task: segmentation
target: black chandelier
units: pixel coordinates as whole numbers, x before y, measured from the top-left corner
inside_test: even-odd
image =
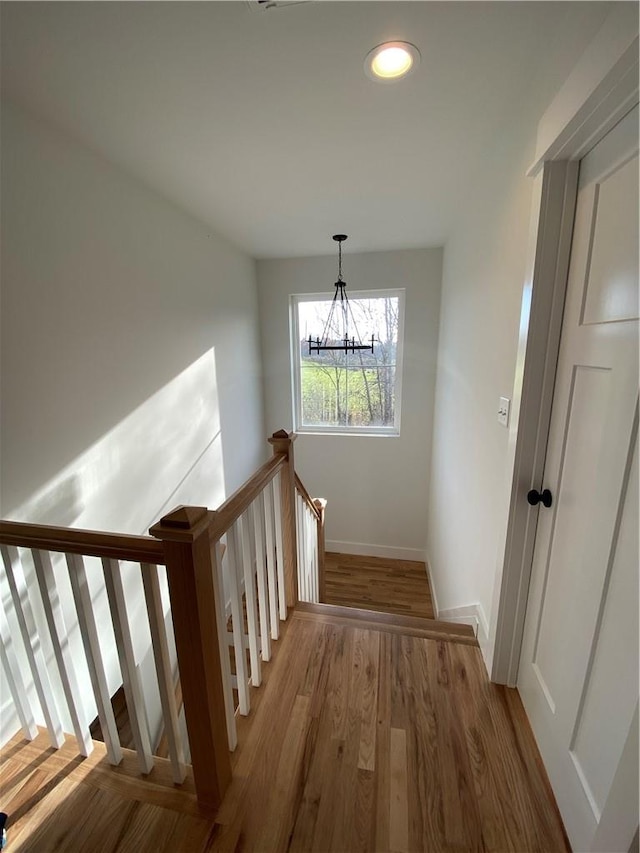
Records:
[[[309,354],[318,353],[325,351],[342,351],[346,353],[365,350],[374,351],[375,336],[372,335],[370,343],[362,343],[357,328],[355,320],[346,292],[346,283],[342,277],[342,243],[347,239],[347,235],[341,234],[335,234],[332,239],[338,243],[339,252],[338,269],[338,279],[335,283],[335,292],[324,328],[321,337],[314,338],[310,335],[308,339]]]

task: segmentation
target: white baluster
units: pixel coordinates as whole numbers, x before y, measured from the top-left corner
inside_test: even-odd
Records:
[[[23,569],[17,548],[3,545],[1,549],[12,599],[37,694],[39,699],[52,746],[57,749],[64,744],[65,739],[47,668],[30,601]]]
[[[129,719],[141,773],[148,774],[152,769],[154,764],[151,747],[142,689],[136,664],[126,605],[119,561],[114,559],[102,558],[104,576],[116,643]]]
[[[255,580],[250,537],[252,532],[246,512],[238,521],[241,533],[242,549],[242,558],[245,586],[245,593],[251,669],[251,682],[254,687],[260,686],[261,680],[261,667],[258,643],[258,624],[256,602]]]
[[[276,572],[274,535],[273,490],[271,484],[268,484],[263,492],[264,506],[265,535],[267,559],[267,571],[270,615],[271,633],[271,638],[276,641],[279,636],[278,601],[277,577]]]
[[[318,541],[317,532],[317,519],[314,513],[310,513],[310,539],[313,557],[314,598],[313,599],[314,603],[318,603],[319,598],[318,589],[318,576],[319,572],[318,561],[318,549],[317,545]]]
[[[93,742],[86,720],[86,715],[81,699],[81,694],[68,641],[68,632],[59,598],[49,552],[33,549],[32,553],[36,576],[40,590],[43,607],[63,689],[68,706],[71,720],[80,753],[86,757],[93,751]]]
[[[318,604],[319,598],[318,584],[319,582],[318,549],[317,526],[317,519],[314,513],[310,513],[310,541],[313,559],[313,602]]]
[[[229,650],[227,640],[226,624],[227,620],[222,579],[222,551],[221,544],[217,540],[214,552],[215,556],[213,576],[214,592],[216,607],[216,616],[221,664],[226,723],[229,748],[233,752],[237,745],[237,734],[232,691],[232,678],[230,668]]]
[[[301,601],[307,601],[304,579],[304,561],[302,552],[303,540],[301,533],[301,499],[299,494],[296,489],[295,496],[295,509],[297,556],[297,568],[298,594]]]
[[[165,730],[167,737],[173,779],[176,784],[181,784],[186,777],[185,757],[179,730],[178,712],[176,704],[173,680],[157,566],[148,564],[141,564],[142,577],[159,690]]]
[[[113,711],[100,647],[90,591],[88,585],[84,563],[82,556],[73,554],[66,554],[70,580],[78,617],[79,625],[100,722],[109,760],[114,765],[121,763],[123,755]]]
[[[308,587],[309,601],[314,602],[313,587],[313,571],[312,560],[311,539],[309,531],[309,519],[310,511],[305,501],[304,506],[304,521],[305,541],[306,559],[308,578]]]
[[[305,506],[304,499],[300,496],[300,530],[302,558],[305,593],[305,600],[310,601],[309,588],[309,578],[307,552],[307,547],[305,527]]]
[[[310,601],[309,576],[309,569],[307,549],[307,540],[305,526],[305,502],[301,495],[299,501],[299,505],[300,509],[299,513],[300,523],[299,521],[300,532],[299,534],[301,542],[301,549],[302,573],[304,580],[305,601]]]
[[[310,587],[310,600],[315,603],[315,581],[313,545],[311,533],[311,510],[306,506],[306,534],[309,557]]]
[[[286,592],[284,566],[284,555],[281,504],[281,498],[280,481],[281,475],[280,473],[272,480],[273,496],[274,520],[276,544],[276,557],[279,601],[280,621],[286,621],[287,617]]]
[[[263,523],[264,519],[264,501],[261,493],[253,503],[251,508],[253,520],[255,545],[256,549],[256,567],[258,590],[258,599],[262,660],[266,662],[270,660],[271,652],[269,629],[269,611],[267,602],[265,552]]]
[[[310,531],[310,518],[311,512],[305,502],[305,535],[307,551],[307,560],[309,569],[309,593],[311,602],[315,602],[314,593],[313,553]]]
[[[27,691],[23,681],[19,666],[12,648],[12,640],[3,606],[0,609],[0,659],[14,704],[26,740],[33,740],[38,734],[38,729],[27,696]]]
[[[228,533],[227,538],[229,566],[230,593],[231,599],[233,639],[239,708],[241,715],[248,715],[250,708],[250,701],[247,680],[246,661],[244,639],[244,626],[241,589],[240,582],[241,556],[241,538],[237,521]]]

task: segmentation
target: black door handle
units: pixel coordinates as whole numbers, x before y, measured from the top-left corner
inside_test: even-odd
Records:
[[[551,507],[552,503],[552,495],[549,489],[544,489],[541,493],[532,488],[527,495],[527,501],[531,506],[535,506],[540,502],[547,508]]]

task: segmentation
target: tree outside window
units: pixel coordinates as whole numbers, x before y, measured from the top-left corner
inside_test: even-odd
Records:
[[[331,298],[315,296],[292,296],[292,346],[294,377],[296,428],[300,431],[316,431],[397,434],[399,430],[401,362],[404,290],[349,294],[349,304],[357,329],[350,328],[349,335],[355,334],[365,343],[375,337],[373,352],[366,350],[347,352],[335,350],[309,354],[308,338],[321,335],[331,307]]]

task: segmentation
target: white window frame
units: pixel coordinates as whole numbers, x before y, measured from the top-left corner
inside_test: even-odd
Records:
[[[399,298],[398,311],[398,339],[396,348],[394,410],[394,423],[390,426],[352,426],[324,425],[303,426],[302,419],[301,373],[299,342],[300,334],[298,322],[298,304],[304,302],[323,301],[330,302],[333,297],[326,292],[294,294],[290,294],[290,353],[293,418],[294,430],[299,433],[310,434],[323,434],[398,437],[400,433],[401,420],[404,338],[405,288],[384,288],[386,289],[349,291],[349,300],[369,299],[395,297]]]

